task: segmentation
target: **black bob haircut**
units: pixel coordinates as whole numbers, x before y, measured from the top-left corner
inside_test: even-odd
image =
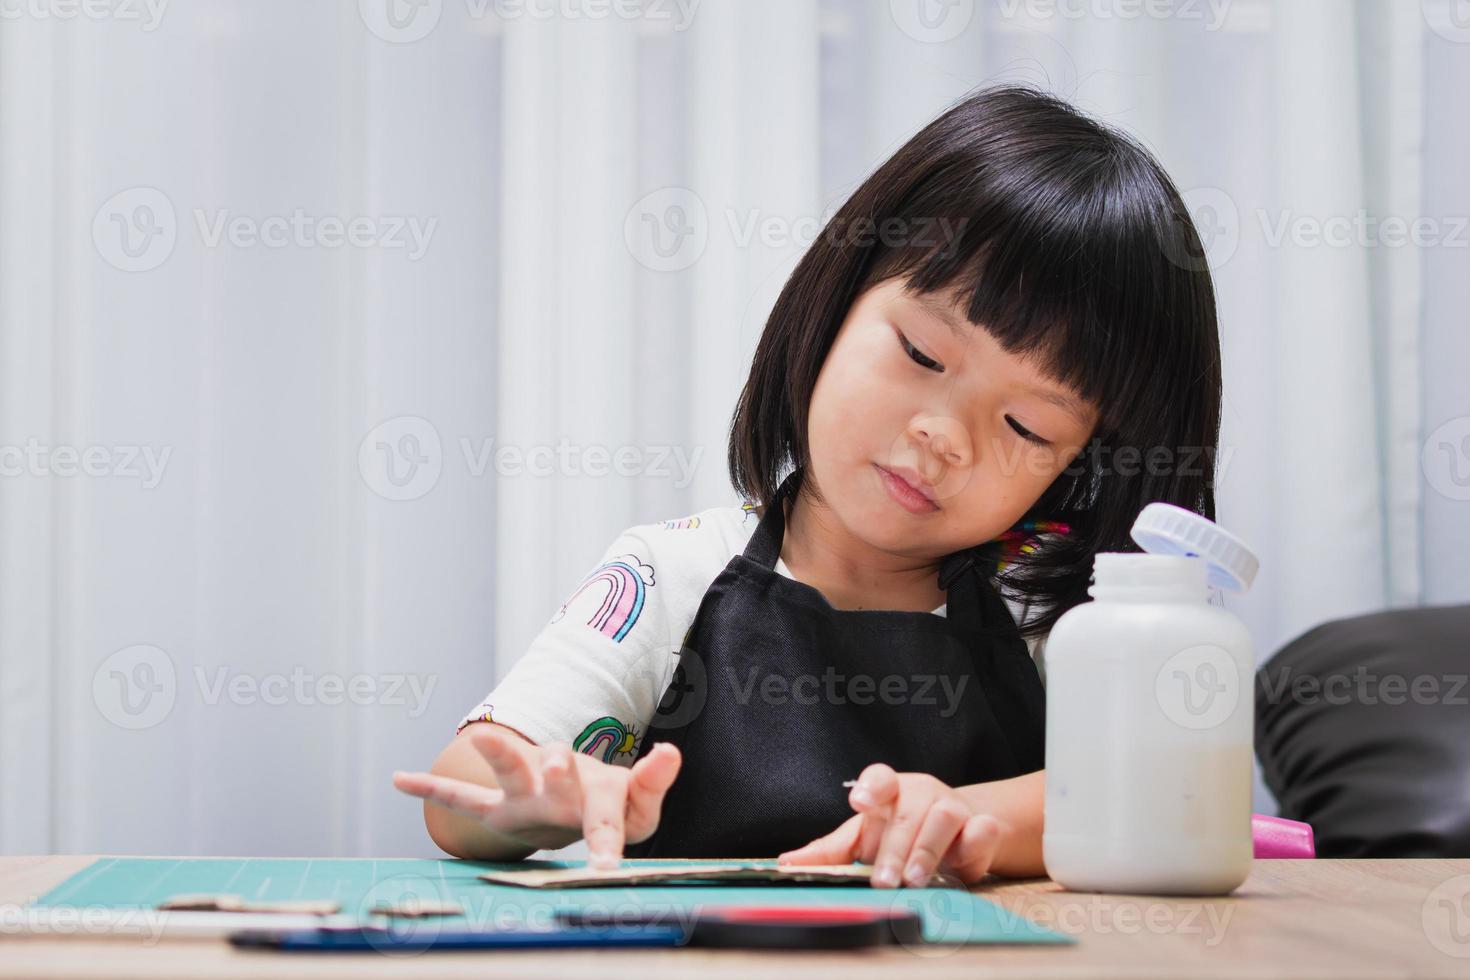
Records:
[[[1166,501],[1215,519],[1214,472],[1221,407],[1220,351],[1213,288],[1199,236],[1172,181],[1149,152],[1134,139],[1087,117],[1060,99],[1030,88],[1007,86],[973,92],[926,126],[867,178],[824,227],[786,282],[768,318],[731,424],[728,463],[733,487],[751,501],[770,503],[787,472],[808,470],[807,416],[816,379],[850,306],[864,289],[900,277],[913,292],[954,291],[972,323],[1095,406],[1099,414],[1092,440],[1021,520],[1065,522],[1069,533],[1046,534],[999,571],[995,559],[978,564],[1001,592],[1042,610],[1022,625],[1023,636],[1044,635],[1064,611],[1085,601],[1095,553],[1138,550],[1127,532],[1146,502]],[[999,540],[975,543],[982,559],[1001,555]],[[933,234],[936,221],[952,234]]]

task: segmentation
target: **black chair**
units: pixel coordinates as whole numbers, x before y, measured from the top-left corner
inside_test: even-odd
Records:
[[[1265,781],[1280,803],[1280,816],[1312,824],[1319,857],[1470,857],[1470,604],[1388,611],[1322,624],[1287,644],[1256,675],[1256,747]]]

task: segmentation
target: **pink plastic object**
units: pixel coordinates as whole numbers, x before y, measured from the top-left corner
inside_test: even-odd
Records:
[[[1252,825],[1255,859],[1309,859],[1315,857],[1315,848],[1312,828],[1309,824],[1273,816],[1252,814]]]

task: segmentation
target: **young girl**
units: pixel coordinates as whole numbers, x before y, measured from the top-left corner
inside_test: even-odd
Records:
[[[446,852],[466,858],[510,860],[586,837],[594,867],[615,865],[621,857],[771,857],[798,863],[873,863],[875,886],[920,885],[939,872],[969,882],[985,874],[1041,875],[1044,705],[1041,664],[1045,636],[1061,613],[1085,600],[1095,552],[1135,550],[1126,533],[1144,503],[1165,500],[1214,518],[1213,461],[1222,389],[1214,298],[1197,236],[1171,180],[1142,146],[1043,93],[1000,87],[968,96],[922,130],[859,187],[804,256],[773,307],[734,415],[729,447],[730,478],[748,503],[630,529],[618,538],[488,699],[472,709],[429,773],[395,773],[397,788],[424,799],[429,834]]]

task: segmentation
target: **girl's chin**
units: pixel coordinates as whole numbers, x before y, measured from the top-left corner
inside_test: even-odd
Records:
[[[894,555],[917,557],[929,551],[923,546],[928,536],[917,533],[921,525],[920,519],[899,507],[885,496],[867,502],[857,518],[846,523],[850,531],[870,546]]]
[[[920,541],[916,540],[916,530],[928,527],[941,513],[937,511],[916,514],[907,510],[894,500],[884,485],[881,473],[872,463],[864,463],[839,477],[843,490],[837,493],[825,488],[823,494],[827,509],[849,533],[873,547],[895,554],[913,555]]]

